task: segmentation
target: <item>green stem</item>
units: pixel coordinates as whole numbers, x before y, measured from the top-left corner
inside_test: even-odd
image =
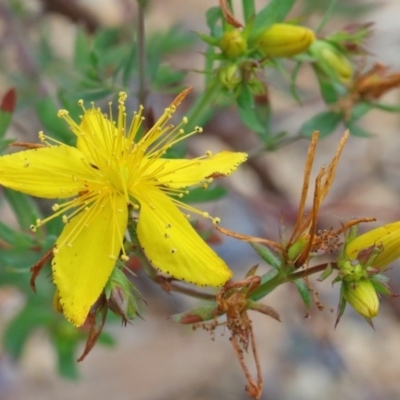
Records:
[[[148,84],[146,76],[146,60],[145,37],[145,24],[144,19],[145,9],[147,5],[148,1],[146,0],[138,0],[138,13],[137,30],[137,34],[138,68],[138,98],[139,104],[146,108],[146,102],[149,91],[148,88]]]
[[[260,285],[257,289],[253,291],[249,297],[252,301],[257,301],[264,297],[271,292],[277,287],[284,283],[288,282],[292,282],[295,280],[304,278],[311,275],[322,271],[326,269],[329,263],[325,263],[311,268],[307,268],[303,270],[289,274],[279,273],[274,277],[266,282]]]
[[[315,30],[317,33],[321,31],[329,20],[330,20],[331,15],[336,5],[337,1],[338,0],[331,0],[331,1],[321,21]]]
[[[242,7],[245,21],[246,25],[250,23],[250,21],[254,18],[255,14],[255,9],[254,0],[242,0]]]

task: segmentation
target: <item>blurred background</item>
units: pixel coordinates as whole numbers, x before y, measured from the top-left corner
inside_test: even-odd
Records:
[[[75,398],[159,400],[246,400],[245,379],[232,351],[228,331],[218,330],[213,339],[208,332],[177,324],[169,318],[171,314],[182,312],[199,303],[178,293],[166,294],[151,282],[141,279],[135,281],[147,302],[140,313],[144,317],[123,328],[118,322],[106,324],[106,329],[116,340],[111,348],[98,344],[87,358],[78,366],[80,377],[76,380],[61,378],[57,371],[57,356],[46,332],[39,328],[30,335],[17,361],[6,346],[0,347],[0,400],[42,399],[61,400]],[[355,400],[400,399],[400,299],[383,298],[379,316],[374,321],[375,331],[353,309],[347,309],[338,327],[334,329],[339,289],[328,280],[317,286],[325,310],[319,312],[314,306],[308,314],[292,285],[284,285],[262,301],[279,311],[282,322],[277,322],[261,314],[251,313],[264,376],[264,399],[290,400],[337,399]],[[44,95],[55,94],[63,87],[64,101],[75,101],[82,95],[69,86],[74,72],[73,59],[77,36],[83,31],[94,34],[100,30],[135,27],[137,19],[137,3],[133,0],[0,0],[0,95],[13,86],[17,88],[18,106],[6,137],[35,142],[37,133],[43,126],[36,105]],[[343,153],[333,187],[320,213],[321,226],[328,228],[354,217],[374,216],[378,221],[370,227],[400,219],[399,196],[400,114],[370,111],[359,124],[373,134],[370,138],[351,137]],[[223,227],[277,241],[281,214],[289,231],[296,215],[309,140],[301,139],[253,159],[225,182],[230,193],[227,197],[206,206],[221,218]],[[184,83],[196,92],[203,90],[203,75],[192,70],[202,70],[204,46],[194,32],[207,33],[205,11],[216,4],[217,0],[169,1],[150,1],[146,16],[146,29],[157,53],[164,32],[174,29],[184,33],[181,48],[160,53],[160,61],[173,70],[187,74]],[[382,62],[395,70],[400,68],[400,3],[395,0],[370,1],[345,0],[337,2],[333,16],[324,30],[328,32],[354,22],[374,22],[373,34],[366,42],[370,55],[366,63]],[[298,85],[304,95],[301,107],[271,79],[269,86],[274,112],[273,129],[294,134],[310,116],[325,109],[311,69],[304,68],[299,76]],[[194,156],[209,148],[248,151],[257,146],[258,137],[242,124],[234,107],[221,107],[203,129],[205,133],[189,140],[188,154]],[[260,263],[260,272],[268,271],[249,245],[222,236],[215,248],[240,278],[256,263]],[[25,302],[26,294],[12,285],[2,285],[0,289],[0,335]],[[303,16],[311,29],[318,24],[329,2],[324,0],[304,0],[297,3],[292,13]],[[344,129],[341,125],[332,135],[319,142],[313,177],[321,166],[330,162]],[[172,100],[173,94],[152,92],[148,100],[156,115]],[[400,265],[395,265],[388,273],[392,290],[400,294]],[[0,205],[0,219],[13,225],[17,222],[3,201]],[[398,88],[385,95],[385,103],[398,103],[400,99]],[[106,88],[94,88],[84,96],[97,100]],[[120,56],[107,51],[106,57]],[[268,2],[259,0],[260,7]]]

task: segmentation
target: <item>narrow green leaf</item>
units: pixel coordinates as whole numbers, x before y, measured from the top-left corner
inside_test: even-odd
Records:
[[[346,128],[349,129],[351,135],[352,135],[364,138],[368,138],[374,136],[373,134],[365,130],[358,125],[356,125],[353,121],[349,121],[345,123]]]
[[[122,68],[122,80],[124,87],[128,87],[132,77],[137,73],[137,48],[136,44],[132,44],[130,47],[128,54],[123,63]]]
[[[10,356],[17,359],[21,356],[24,345],[29,336],[32,332],[33,329],[50,323],[53,317],[49,310],[38,307],[36,303],[27,303],[25,307],[8,325],[4,334],[3,340],[5,349]]]
[[[57,353],[58,359],[58,371],[61,376],[69,379],[76,380],[79,376],[77,368],[77,364],[75,352],[77,343],[77,338],[73,338],[71,339],[60,336],[57,336],[54,338],[54,342]]]
[[[311,298],[309,289],[306,283],[303,279],[298,279],[293,281],[303,301],[306,308],[309,309],[311,304]]]
[[[215,318],[218,314],[218,307],[216,303],[212,303],[212,304],[199,307],[196,308],[183,313],[176,314],[172,315],[172,319],[176,322],[183,324],[190,324],[202,322],[210,320]]]
[[[265,128],[260,122],[257,117],[256,111],[255,109],[238,107],[238,110],[241,121],[250,129],[260,135],[264,134],[266,130],[266,126]]]
[[[265,30],[275,23],[283,21],[286,16],[294,5],[295,0],[272,0],[259,12],[258,12],[254,20],[253,29],[250,38],[253,39],[255,38]]]
[[[201,188],[195,188],[190,190],[188,194],[184,195],[182,199],[185,203],[190,203],[205,202],[218,200],[226,196],[227,192],[226,188],[220,186],[216,186],[205,190]]]
[[[75,141],[75,135],[72,134],[64,120],[63,120],[57,116],[58,110],[52,98],[49,96],[44,98],[37,100],[36,105],[37,114],[41,122],[50,135],[52,137],[66,144],[73,145]]]
[[[332,133],[341,121],[342,119],[342,114],[337,112],[329,111],[325,111],[314,116],[303,124],[300,129],[300,134],[306,137],[311,138],[313,131],[320,131],[320,138],[327,136]]]
[[[28,196],[22,193],[18,192],[5,188],[3,188],[3,192],[6,199],[9,204],[13,210],[15,214],[19,224],[20,228],[24,229],[28,229],[37,219],[41,217],[41,213],[36,203]]]
[[[353,122],[359,119],[372,109],[373,107],[372,105],[366,102],[360,102],[355,105],[351,111],[351,118],[352,122]]]
[[[9,145],[15,141],[14,139],[6,139],[2,138],[1,140],[0,138],[0,154],[4,152],[9,146]]]
[[[0,138],[3,138],[10,123],[12,118],[12,115],[14,111],[16,103],[16,92],[14,88],[10,88],[5,94],[2,99],[0,103]]]
[[[261,258],[265,261],[271,266],[277,270],[281,267],[281,263],[278,257],[273,254],[269,248],[261,244],[257,243],[250,243],[253,248]]]
[[[92,41],[83,27],[79,27],[76,34],[75,40],[73,65],[77,71],[85,71],[90,65],[90,56]]]
[[[31,248],[35,243],[35,239],[31,236],[25,233],[17,231],[13,229],[4,223],[0,221],[0,238],[7,243],[8,243],[17,248]]]
[[[400,104],[395,105],[385,104],[377,102],[369,102],[370,105],[375,108],[380,109],[384,111],[390,112],[394,112],[395,113],[400,111]]]
[[[220,7],[213,7],[209,9],[208,9],[206,13],[206,21],[208,28],[209,26],[210,31],[213,31],[215,26],[222,17],[222,12]]]

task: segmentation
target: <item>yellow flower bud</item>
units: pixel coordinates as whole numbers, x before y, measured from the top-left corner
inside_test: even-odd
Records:
[[[317,66],[323,70],[326,74],[331,76],[333,75],[337,77],[340,81],[344,82],[348,82],[352,78],[353,72],[353,68],[351,64],[346,56],[341,50],[330,43],[326,41],[322,40],[317,40],[312,43],[309,49],[309,53],[316,58],[317,62]]]
[[[343,282],[343,296],[346,301],[361,315],[369,319],[374,317],[378,314],[379,306],[379,300],[375,289],[372,284],[370,280],[365,279],[359,281],[356,283],[351,283]]]
[[[219,46],[223,52],[227,57],[232,59],[237,58],[245,54],[247,50],[247,43],[239,30],[235,29],[235,30],[228,31],[224,33],[220,41]]]
[[[373,246],[377,247],[382,246],[382,250],[376,257],[370,266],[381,269],[384,268],[395,260],[400,257],[400,220],[392,223],[376,228],[357,237],[346,245],[345,250],[345,255],[350,259],[359,259],[361,252],[366,250]]]
[[[256,41],[256,44],[261,53],[266,56],[277,57],[290,57],[303,52],[307,50],[311,44],[316,39],[313,31],[305,27],[282,23],[278,23],[274,24],[259,36]]]

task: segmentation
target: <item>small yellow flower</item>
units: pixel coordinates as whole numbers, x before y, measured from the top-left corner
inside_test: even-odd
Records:
[[[138,213],[137,235],[144,252],[154,266],[176,278],[200,285],[218,286],[224,284],[233,274],[224,262],[209,248],[192,227],[187,217],[179,209],[211,219],[217,224],[219,220],[183,203],[178,199],[183,197],[189,186],[209,183],[213,176],[227,176],[248,157],[245,153],[223,152],[213,155],[209,152],[205,155],[191,160],[162,158],[170,147],[193,134],[201,132],[201,128],[195,128],[194,132],[185,134],[181,126],[187,122],[185,118],[182,123],[174,127],[168,123],[187,91],[179,96],[147,132],[141,134],[142,108],[134,115],[132,121],[128,125],[125,104],[126,94],[122,92],[119,96],[118,114],[115,120],[111,111],[108,117],[98,108],[85,109],[82,101],[83,117],[78,124],[63,109],[58,115],[66,120],[77,140],[76,147],[66,145],[39,134],[44,146],[0,157],[0,184],[15,190],[35,196],[46,198],[68,199],[53,206],[54,214],[45,220],[36,222],[35,229],[56,216],[62,216],[65,226],[55,245],[52,264],[53,280],[57,287],[56,306],[60,304],[67,319],[77,326],[83,325],[91,307],[102,292],[118,259],[127,260],[123,244],[129,216],[128,205]]]
[[[311,44],[316,39],[313,31],[305,27],[281,23],[274,24],[259,36],[256,41],[256,44],[261,53],[266,56],[277,57],[290,57],[303,52],[307,50]]]
[[[360,255],[360,252],[364,251],[374,246],[378,248],[378,247],[382,246],[382,250],[375,258],[371,266],[379,269],[383,269],[395,260],[400,257],[400,220],[374,229],[357,237],[346,245],[345,250],[345,254],[348,259],[359,259]]]
[[[343,282],[343,297],[358,313],[366,318],[370,319],[374,317],[378,314],[379,306],[379,300],[375,289],[371,281],[367,279],[363,279],[356,282],[349,283],[347,282]]]
[[[343,82],[349,82],[352,77],[353,73],[353,68],[350,62],[344,53],[340,49],[336,47],[332,44],[326,41],[322,40],[317,40],[312,43],[309,49],[309,53],[316,58],[317,66],[323,70],[327,75],[332,75],[338,79]]]

